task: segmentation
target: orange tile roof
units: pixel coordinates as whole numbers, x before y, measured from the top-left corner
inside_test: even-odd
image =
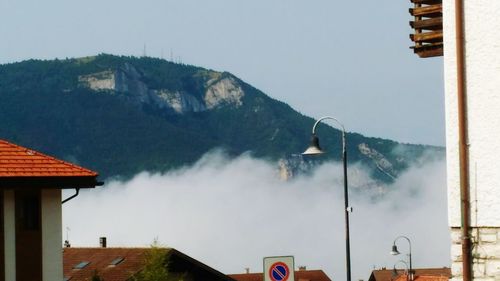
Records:
[[[63,253],[63,270],[65,279],[71,277],[70,281],[86,281],[90,280],[96,270],[99,276],[106,281],[123,281],[128,280],[131,276],[139,271],[143,266],[144,255],[148,248],[64,248]],[[111,261],[119,257],[125,258],[122,262],[116,266],[110,265]],[[84,261],[90,262],[87,266],[82,269],[73,269],[76,265]]]
[[[0,188],[56,188],[60,189],[71,188],[92,188],[104,184],[97,181],[98,173],[64,161],[45,155],[41,153],[9,142],[4,140],[0,140]]]
[[[96,270],[99,276],[106,281],[126,281],[143,268],[145,255],[150,248],[72,248],[63,248],[63,273],[65,278],[69,278],[70,281],[90,281]],[[189,273],[193,274],[193,280],[209,280],[232,281],[235,280],[206,265],[172,248],[165,248],[166,251],[168,268],[175,273]],[[75,266],[84,261],[90,263],[82,269],[74,269]],[[123,258],[123,261],[114,266],[109,264],[116,258]]]
[[[11,143],[4,140],[0,140],[0,177],[85,177],[96,177],[98,174],[92,171],[55,158],[48,156],[36,151],[17,145]]]
[[[419,276],[415,276],[413,280],[416,281],[448,281],[450,277],[448,276],[438,275],[440,276],[434,275],[417,275]],[[396,281],[407,281],[408,279],[406,274],[402,274],[404,275],[400,275],[396,278],[392,280]]]
[[[322,270],[299,270],[295,272],[295,281],[332,281]],[[263,273],[246,273],[244,274],[233,274],[227,275],[230,277],[238,281],[263,281]]]
[[[443,267],[445,268],[421,268],[413,269],[415,273],[414,281],[425,281],[429,280],[438,281],[438,279],[435,280],[431,279],[424,279],[430,276],[439,277],[443,277],[443,276],[447,279],[451,278],[451,272],[450,268]],[[400,276],[406,276],[403,270],[398,269],[397,271],[399,275],[395,277],[391,274],[393,274],[393,269],[380,269],[378,270],[373,270],[369,279],[369,281],[393,281]],[[421,276],[428,276],[423,279],[416,279]],[[406,280],[406,277],[403,279]]]

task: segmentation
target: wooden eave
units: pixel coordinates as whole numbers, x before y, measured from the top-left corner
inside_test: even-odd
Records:
[[[423,6],[414,8],[410,8],[409,11],[412,16],[429,17],[441,17],[442,15],[442,4],[433,4],[435,5]]]
[[[443,48],[443,44],[441,41],[440,43],[428,44],[417,47],[413,46],[409,48],[413,49],[415,54],[416,54],[421,58],[426,58],[439,56],[443,56],[444,53]]]
[[[414,29],[436,30],[442,30],[442,26],[443,20],[442,22],[442,17],[438,17],[436,18],[432,18],[416,21],[410,21],[410,26]]]
[[[410,39],[415,42],[424,43],[433,43],[442,42],[443,40],[443,34],[442,29],[438,31],[426,32],[424,33],[410,34]]]
[[[104,184],[101,182],[97,181],[96,177],[83,177],[85,176],[77,177],[61,177],[56,176],[52,177],[0,177],[0,189],[26,189],[31,188],[40,189],[44,188],[51,189],[61,189],[84,188],[95,188]]]

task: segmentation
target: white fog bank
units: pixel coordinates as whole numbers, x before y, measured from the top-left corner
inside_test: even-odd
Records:
[[[266,256],[294,255],[296,266],[305,265],[309,269],[322,269],[334,280],[345,280],[345,254],[343,198],[341,167],[338,163],[329,163],[318,166],[311,175],[300,176],[286,183],[278,179],[276,165],[245,155],[231,160],[218,151],[206,155],[194,165],[165,174],[140,173],[128,182],[111,181],[93,190],[86,190],[76,198],[63,205],[64,238],[69,227],[69,239],[73,247],[98,246],[98,237],[106,236],[110,247],[128,247],[147,246],[156,238],[164,245],[175,248],[226,274],[243,273],[246,266],[253,272],[262,272],[262,258]],[[403,174],[388,188],[392,191],[375,203],[360,190],[350,191],[350,204],[355,210],[350,216],[352,275],[353,280],[368,279],[372,268],[391,267],[406,256],[393,257],[389,255],[394,238],[400,235],[407,235],[412,240],[413,268],[449,266],[449,253],[450,245],[447,222],[445,161],[436,161],[412,168]],[[409,250],[406,241],[400,240],[397,246],[403,254]],[[368,177],[366,173],[351,175],[353,183]]]

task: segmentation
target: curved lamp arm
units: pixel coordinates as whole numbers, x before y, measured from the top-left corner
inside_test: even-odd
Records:
[[[407,276],[407,281],[409,278],[409,269],[408,262],[407,264],[404,260],[400,260],[394,264],[393,269],[392,276],[395,277],[399,275],[396,266],[400,263],[401,263],[405,265],[405,271],[404,271]]]
[[[337,119],[333,117],[329,116],[326,116],[319,118],[315,123],[312,129],[312,133],[315,134],[315,131],[318,124],[322,121],[326,119],[332,120],[336,122],[341,128],[343,133],[345,132],[345,129],[342,123]]]
[[[396,245],[397,240],[401,239],[402,238],[408,241],[409,247],[409,251],[411,255],[411,242],[409,238],[405,236],[399,236],[396,238],[395,239],[393,243],[393,245]]]
[[[409,267],[408,263],[403,260],[400,260],[396,262],[393,267],[394,272],[397,272],[397,270],[396,266],[401,263],[405,265],[405,271],[408,272]]]
[[[338,124],[341,128],[342,134],[342,141],[343,151],[345,151],[346,150],[345,129],[342,123],[337,119],[333,117],[329,116],[325,116],[318,119],[313,126],[312,130],[312,134],[315,135],[316,128],[319,123],[324,120],[329,119],[327,120],[332,120]]]

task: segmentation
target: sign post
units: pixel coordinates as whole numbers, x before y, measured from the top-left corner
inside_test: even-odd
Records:
[[[294,274],[294,256],[277,256],[275,257],[265,257],[263,261],[264,267],[264,272],[263,270],[264,277],[264,281],[295,281]]]

